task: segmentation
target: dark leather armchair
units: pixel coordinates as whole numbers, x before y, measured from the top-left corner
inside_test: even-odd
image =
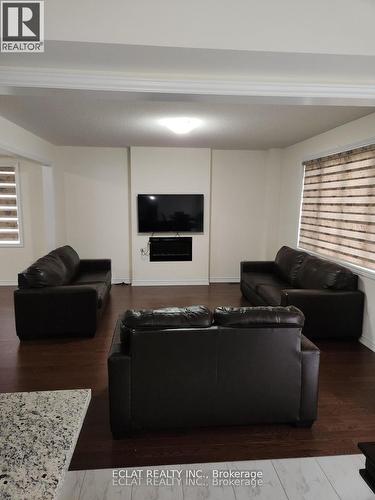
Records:
[[[241,262],[241,289],[243,294],[252,305],[288,306],[293,305],[300,309],[305,315],[304,335],[312,339],[337,338],[358,338],[362,332],[364,295],[358,288],[358,276],[348,269],[329,261],[315,257],[303,251],[297,250],[284,246],[279,250],[274,261],[263,261],[255,262],[247,261]]]
[[[222,307],[216,309],[213,316],[206,307],[196,306],[187,308],[172,308],[153,311],[128,311],[118,320],[108,360],[110,419],[113,436],[118,438],[138,430],[201,426],[247,425],[253,423],[289,423],[309,427],[317,417],[319,349],[300,334],[305,317],[295,308],[238,308]]]
[[[14,292],[15,315],[17,336],[22,340],[71,336],[95,336],[98,320],[105,307],[111,286],[111,261],[107,259],[81,259],[72,247],[65,246],[56,249],[38,260],[18,276],[19,289]]]

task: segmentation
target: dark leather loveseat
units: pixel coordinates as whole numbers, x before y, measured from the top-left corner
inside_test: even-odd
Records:
[[[116,439],[141,430],[201,426],[247,425],[253,423],[291,423],[302,426],[311,426],[317,415],[319,360],[319,349],[301,334],[304,318],[302,313],[294,307],[282,308],[242,308],[218,307],[213,314],[204,305],[184,308],[171,308],[156,310],[129,310],[118,320],[108,360],[110,416],[111,431]]]
[[[95,335],[98,319],[104,310],[111,286],[111,259],[81,259],[75,250],[69,246],[64,246],[56,249],[39,259],[27,269],[18,275],[19,289],[14,292],[15,317],[17,335],[22,340],[53,337],[74,336],[84,336],[91,337]]]
[[[358,277],[350,270],[327,260],[318,258],[303,251],[284,246],[278,251],[274,261],[241,262],[241,289],[243,294],[252,305],[286,306],[293,305],[300,309],[305,315],[304,335],[312,339],[335,338],[359,338],[362,332],[364,294],[358,290]]]

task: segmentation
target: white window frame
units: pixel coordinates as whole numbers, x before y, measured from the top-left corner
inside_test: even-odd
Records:
[[[2,167],[14,167],[15,169],[16,196],[17,210],[18,223],[19,233],[19,241],[15,242],[5,243],[0,241],[0,248],[24,248],[23,230],[23,226],[22,207],[21,202],[22,198],[21,191],[21,184],[20,173],[19,162],[17,161],[6,159],[0,159],[0,171]]]

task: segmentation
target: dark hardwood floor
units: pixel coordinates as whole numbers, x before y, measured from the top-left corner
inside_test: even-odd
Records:
[[[33,341],[20,343],[15,333],[13,310],[13,287],[0,287],[0,392],[86,388],[92,388],[92,399],[71,465],[71,469],[82,469],[164,464],[191,463],[341,454],[358,453],[358,441],[375,441],[375,354],[357,342],[319,342],[321,362],[319,418],[311,429],[300,429],[287,425],[267,425],[225,428],[214,428],[150,433],[119,441],[112,440],[108,420],[107,377],[106,360],[116,319],[119,313],[127,308],[203,304],[213,308],[218,305],[238,305],[243,303],[238,284],[216,284],[209,286],[164,287],[133,287],[117,285],[112,288],[111,298],[95,338],[91,339]]]

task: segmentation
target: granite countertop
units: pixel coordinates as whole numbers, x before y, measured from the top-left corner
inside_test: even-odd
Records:
[[[91,397],[91,389],[71,390],[13,393],[6,393],[0,394],[0,499],[5,500],[42,500],[55,498],[61,486],[75,447]]]

